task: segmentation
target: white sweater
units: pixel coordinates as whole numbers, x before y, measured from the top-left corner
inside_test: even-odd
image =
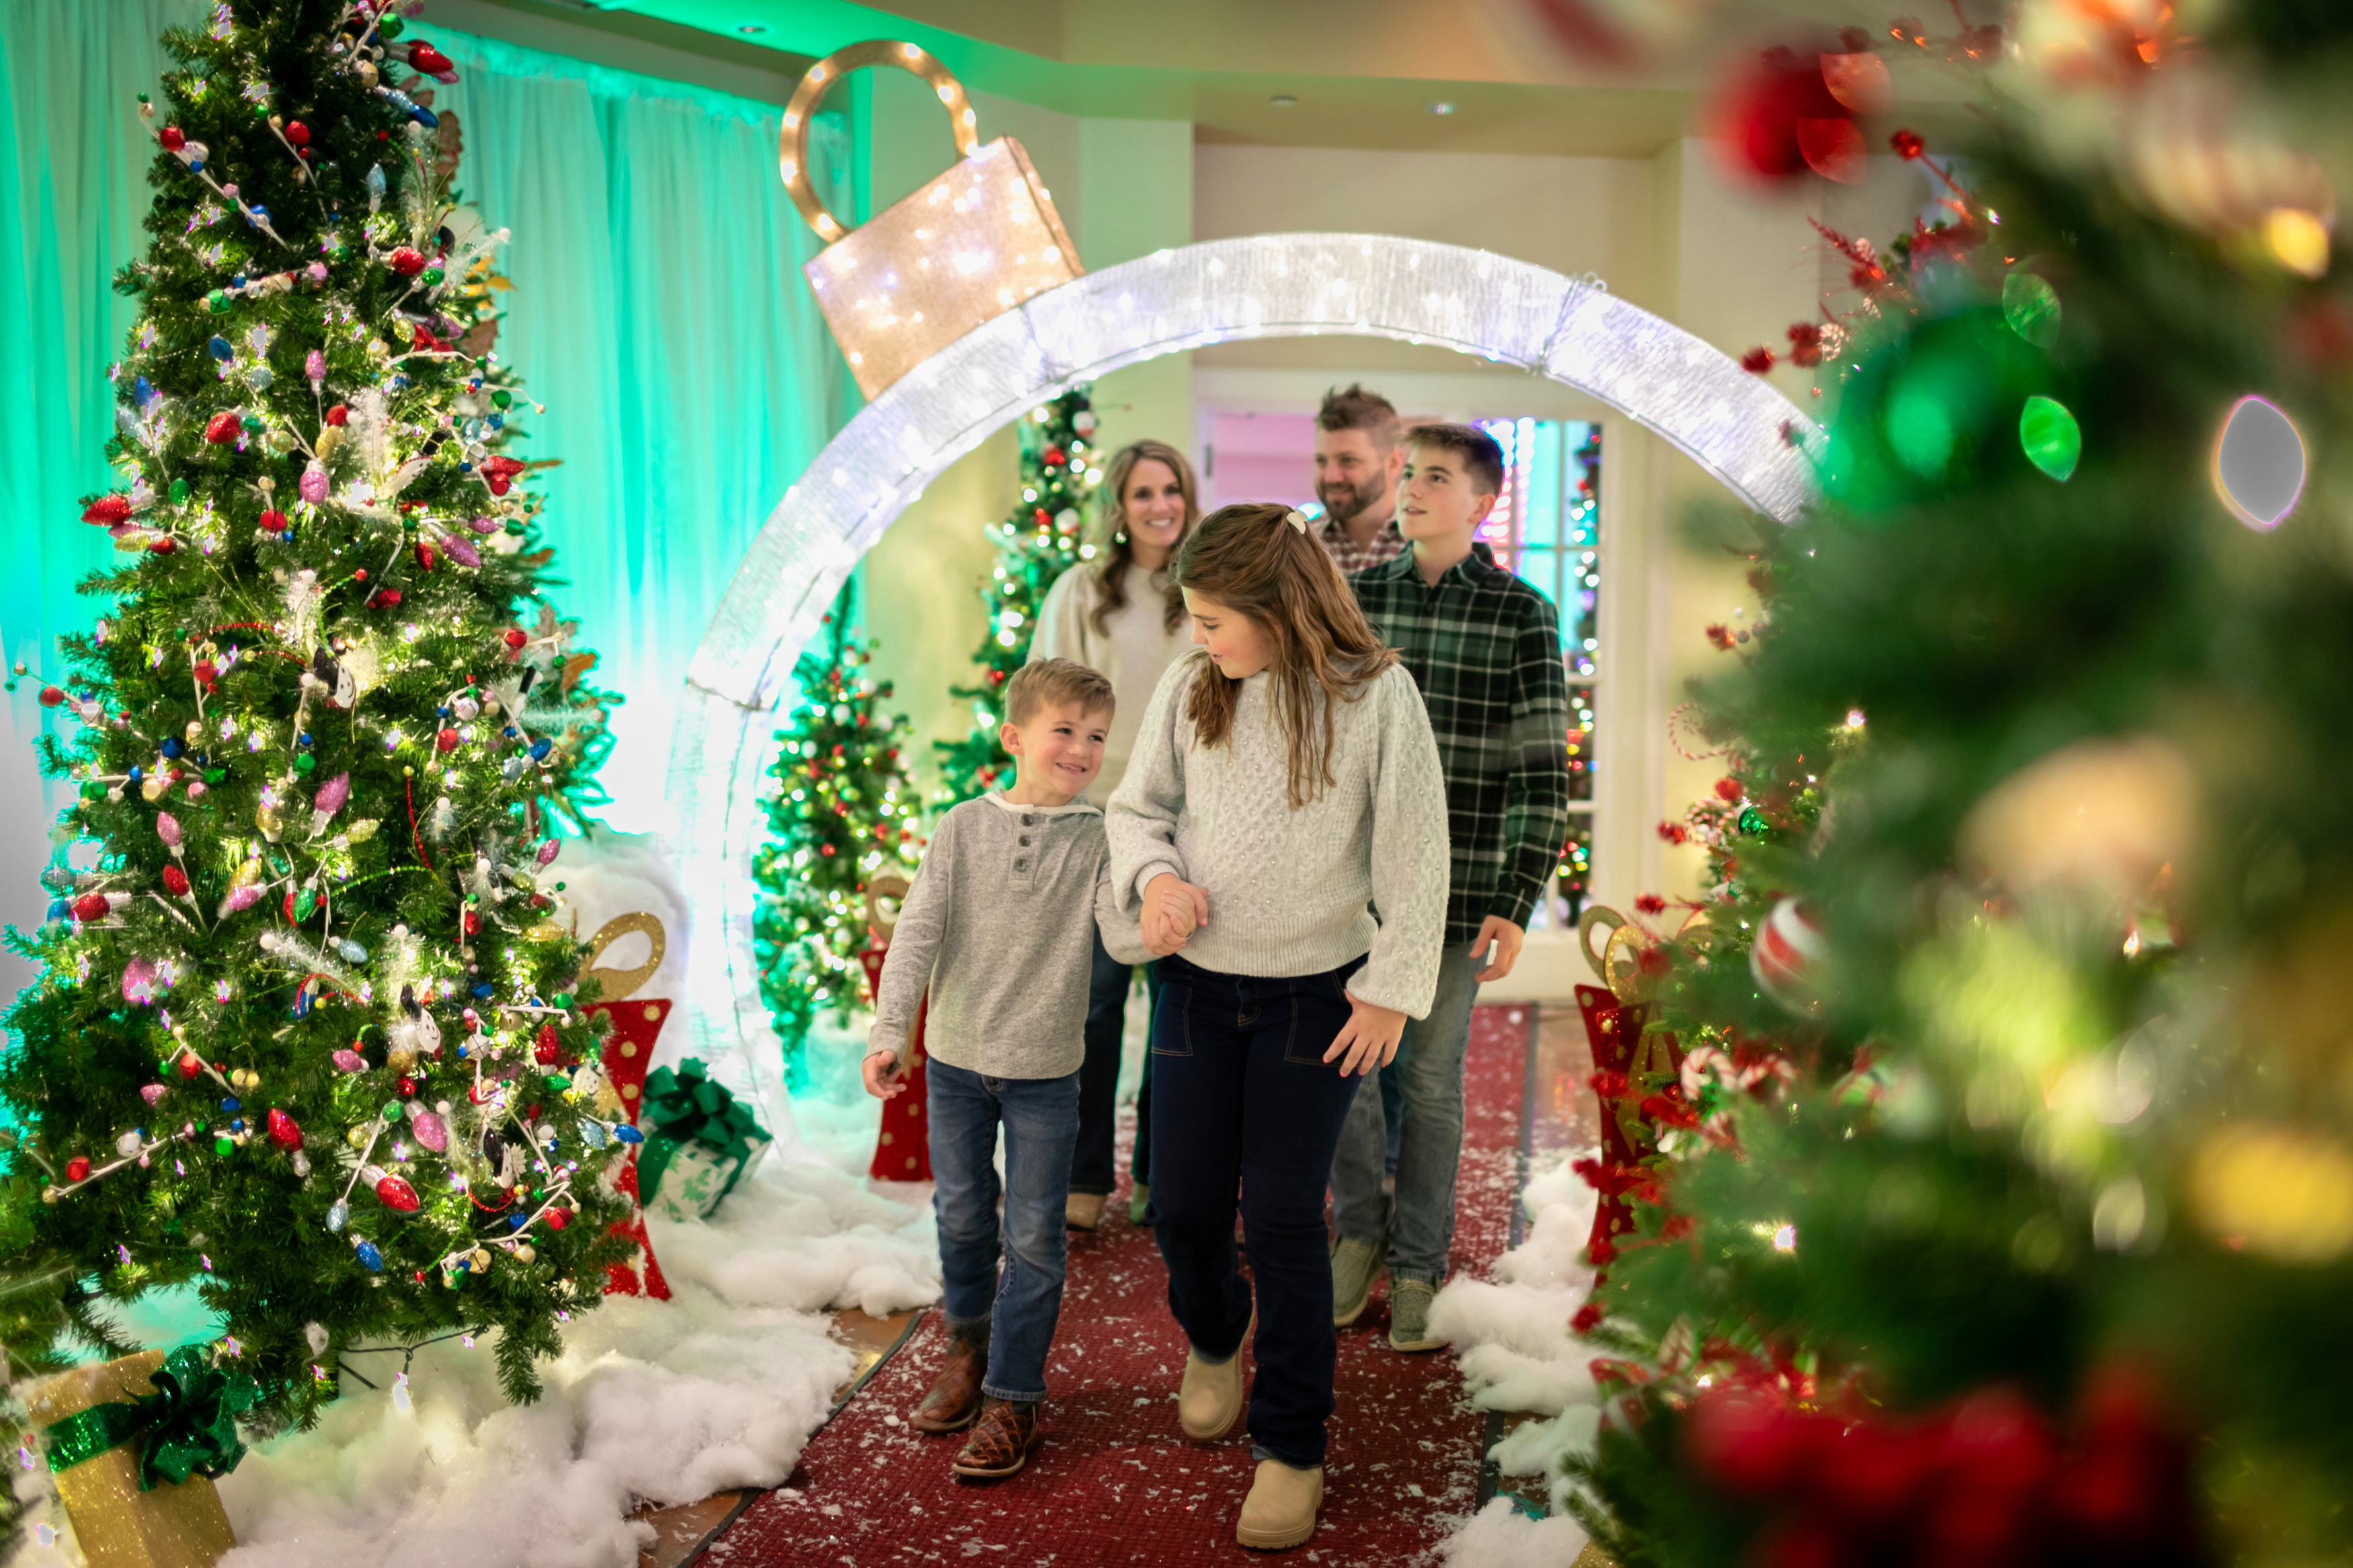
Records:
[[[1029,656],[1031,662],[1049,658],[1066,658],[1097,670],[1112,682],[1118,703],[1106,739],[1104,760],[1098,780],[1089,793],[1095,799],[1109,800],[1128,769],[1143,717],[1162,675],[1191,647],[1191,619],[1182,616],[1172,632],[1165,626],[1165,574],[1147,574],[1131,565],[1124,583],[1129,602],[1106,616],[1107,632],[1097,633],[1091,618],[1101,596],[1095,572],[1091,563],[1066,572],[1049,588]]]
[[[1423,1017],[1432,1003],[1443,938],[1450,862],[1445,787],[1436,746],[1419,689],[1404,668],[1389,668],[1338,709],[1331,768],[1335,783],[1300,809],[1289,807],[1287,746],[1265,672],[1245,680],[1227,743],[1202,747],[1184,710],[1192,681],[1212,667],[1197,653],[1169,668],[1143,718],[1130,770],[1107,808],[1112,889],[1123,911],[1136,909],[1152,878],[1169,871],[1207,889],[1209,923],[1191,934],[1182,956],[1208,970],[1258,976],[1291,976],[1327,972],[1370,952],[1347,989],[1366,1002]]]

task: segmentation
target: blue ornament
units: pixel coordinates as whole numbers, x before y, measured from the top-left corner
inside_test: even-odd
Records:
[[[470,1051],[467,1046],[460,1044],[455,1047],[457,1057],[460,1059],[464,1059],[470,1057]]]
[[[246,1128],[246,1122],[240,1118],[232,1120],[229,1125],[231,1132],[243,1132]]]
[[[218,361],[225,363],[232,359],[234,355],[234,349],[224,337],[216,335],[209,339],[206,346],[209,353]]]
[[[258,204],[251,204],[248,209],[247,215],[248,222],[257,226],[267,224],[271,220],[268,208]]]
[[[607,1135],[602,1124],[591,1120],[586,1120],[581,1124],[581,1131],[585,1142],[592,1148],[600,1148],[607,1142]]]
[[[494,994],[493,987],[487,984],[479,984],[471,988],[471,994],[476,1000],[489,1000]]]
[[[642,1132],[636,1127],[626,1124],[616,1124],[613,1129],[613,1136],[622,1143],[630,1145],[640,1144],[644,1141]]]
[[[159,750],[166,759],[178,759],[183,753],[185,749],[182,742],[175,738],[166,738],[160,743]]]
[[[298,736],[298,745],[307,748],[313,744],[313,737],[308,732],[301,732]]]
[[[233,275],[231,281],[231,288],[241,289],[246,286],[247,280],[246,276],[240,273]]]
[[[140,785],[143,782],[144,774],[142,769],[136,765],[127,768],[126,778],[127,784],[132,786]]]
[[[237,1099],[232,1097],[222,1099],[219,1102],[219,1109],[225,1113],[234,1113],[241,1110],[241,1103]]]
[[[507,1222],[511,1231],[522,1229],[527,1222],[526,1217],[520,1214],[509,1215]]]
[[[552,740],[542,738],[533,742],[529,748],[530,753],[534,760],[543,760],[552,752]]]
[[[488,417],[486,422],[489,428],[492,431],[503,430],[503,415],[492,415]]]
[[[65,921],[70,917],[70,907],[64,900],[54,900],[48,907],[46,920],[52,922]]]
[[[358,1261],[370,1271],[381,1271],[383,1264],[382,1255],[374,1243],[361,1238],[355,1244],[355,1252]]]
[[[509,725],[501,731],[502,738],[511,740],[518,738],[519,732],[515,727]]]
[[[437,715],[444,719],[453,718],[453,709],[444,706],[437,709]]]

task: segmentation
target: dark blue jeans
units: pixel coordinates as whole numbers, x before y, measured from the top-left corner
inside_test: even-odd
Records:
[[[1266,979],[1214,973],[1175,956],[1163,960],[1152,1043],[1155,1148],[1151,1202],[1155,1233],[1168,1271],[1170,1308],[1197,1353],[1215,1362],[1238,1353],[1251,1310],[1251,1289],[1239,1274],[1233,1235],[1237,1190],[1259,1312],[1248,1423],[1256,1448],[1297,1468],[1323,1464],[1337,1352],[1324,1202],[1333,1157],[1359,1080],[1321,1058],[1351,1014],[1343,984],[1363,961],[1321,974]]]
[[[1066,1269],[1065,1215],[1079,1095],[1079,1074],[1047,1079],[996,1079],[973,1073],[933,1058],[927,1064],[927,1117],[946,1323],[951,1330],[986,1321],[991,1325],[984,1394],[1017,1403],[1043,1400],[1045,1362],[1056,1329]],[[1006,1163],[1002,1272],[995,1150],[998,1125],[1005,1131]]]
[[[1071,1180],[1072,1193],[1107,1194],[1115,1187],[1116,1089],[1121,1068],[1125,1008],[1134,976],[1133,968],[1111,957],[1098,936],[1091,977],[1088,1011],[1084,1029],[1085,1055],[1080,1073],[1079,1122]],[[1130,1168],[1136,1183],[1149,1182],[1150,1066],[1148,1054],[1137,1100],[1138,1126]],[[1145,966],[1148,994],[1156,1003],[1159,987],[1156,963]]]

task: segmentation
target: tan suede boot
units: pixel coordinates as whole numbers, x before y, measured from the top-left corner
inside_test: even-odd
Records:
[[[1179,1390],[1179,1424],[1186,1436],[1197,1441],[1214,1441],[1228,1435],[1244,1408],[1241,1360],[1255,1331],[1255,1306],[1242,1340],[1230,1359],[1220,1364],[1207,1363],[1189,1349]]]
[[[1259,1462],[1254,1484],[1244,1503],[1237,1525],[1236,1539],[1242,1546],[1261,1550],[1284,1550],[1305,1543],[1315,1532],[1324,1490],[1323,1467],[1302,1471],[1271,1458]]]
[[[1092,1232],[1099,1229],[1107,1201],[1105,1194],[1071,1193],[1066,1199],[1066,1228]]]

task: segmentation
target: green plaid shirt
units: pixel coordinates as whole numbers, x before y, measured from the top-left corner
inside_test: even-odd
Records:
[[[1484,917],[1498,914],[1525,928],[1533,907],[1556,870],[1569,826],[1570,777],[1567,752],[1567,700],[1555,606],[1531,585],[1496,566],[1485,545],[1474,545],[1474,553],[1425,585],[1410,552],[1349,576],[1350,584],[1376,633],[1398,650],[1422,693],[1446,778],[1452,859],[1446,939],[1450,944],[1473,940]]]

